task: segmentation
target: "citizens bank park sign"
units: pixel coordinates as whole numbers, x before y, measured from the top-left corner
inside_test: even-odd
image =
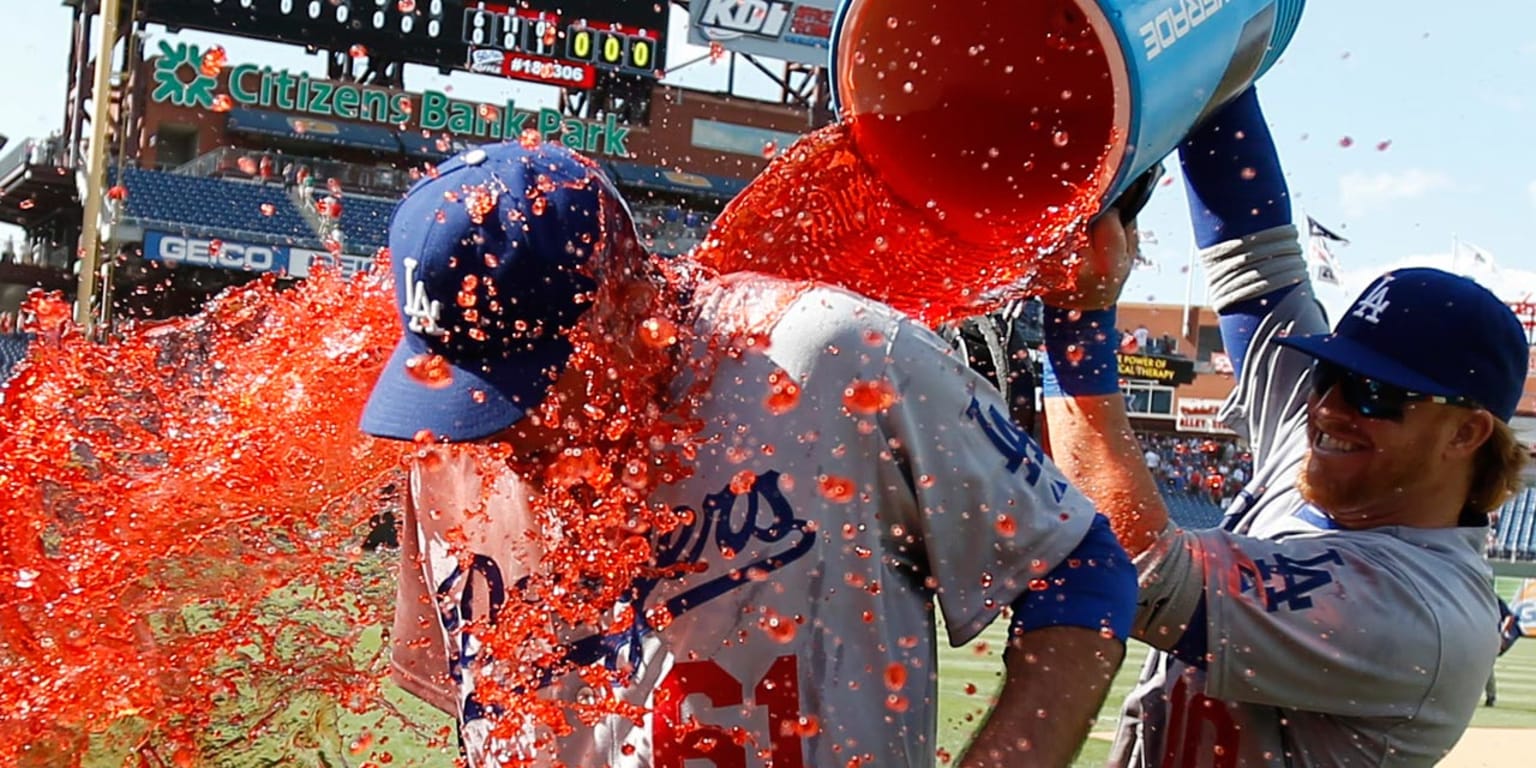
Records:
[[[626,142],[631,129],[609,114],[602,122],[566,117],[555,109],[520,110],[512,99],[500,104],[455,99],[442,92],[430,90],[415,93],[312,78],[309,74],[247,63],[224,66],[219,75],[208,75],[203,66],[204,51],[197,45],[159,41],[160,56],[154,57],[152,101],[192,109],[226,111],[237,106],[275,110],[292,115],[345,120],[396,128],[446,132],[456,137],[493,140],[517,138],[527,131],[536,131],[544,138],[588,154],[628,157]]]

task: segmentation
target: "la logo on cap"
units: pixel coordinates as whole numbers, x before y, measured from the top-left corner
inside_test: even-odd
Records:
[[[403,263],[405,274],[405,303],[402,309],[403,314],[409,319],[408,328],[412,332],[435,336],[446,336],[448,332],[437,324],[440,318],[441,305],[439,301],[429,299],[424,281],[416,279],[416,272],[419,262],[413,258],[404,258]]]
[[[1358,302],[1351,314],[1373,324],[1379,324],[1381,313],[1385,311],[1390,304],[1387,298],[1392,277],[1388,275],[1382,279],[1380,283]]]

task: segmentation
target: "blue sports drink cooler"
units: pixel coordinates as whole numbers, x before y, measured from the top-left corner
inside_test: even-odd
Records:
[[[972,123],[985,123],[986,109],[1014,116],[1010,121],[964,126],[948,137],[923,135],[923,144],[958,142],[968,147],[984,147],[998,163],[978,163],[975,183],[985,185],[999,163],[1008,163],[1006,184],[994,186],[999,193],[1015,192],[1021,204],[1040,205],[1039,188],[1064,185],[1064,174],[1024,176],[1014,170],[1025,158],[1008,155],[1008,142],[1039,121],[1024,119],[1048,105],[1049,120],[1074,124],[1072,136],[1087,136],[1079,153],[1077,181],[1091,178],[1101,204],[1115,200],[1138,176],[1168,155],[1203,118],[1245,90],[1274,64],[1294,36],[1305,0],[846,0],[839,6],[832,33],[833,100],[845,116],[873,115],[878,120],[916,124],[939,113],[972,110]],[[922,209],[928,181],[973,159],[968,150],[933,150],[935,161],[925,168],[910,136],[887,144],[911,149],[865,158],[879,174],[896,173],[891,187],[908,202]],[[1032,58],[1009,52],[1054,37],[1064,51],[1080,40],[1092,55],[1073,58],[1046,48]],[[1057,103],[1053,96],[1071,91],[1054,84],[1030,90],[1047,79],[1070,83],[1075,77],[1100,98]],[[992,72],[976,65],[978,45],[987,57],[1012,57],[1020,66],[994,66]],[[1029,158],[1049,153],[1051,147],[1038,141],[1027,148]],[[944,205],[929,199],[928,209]]]

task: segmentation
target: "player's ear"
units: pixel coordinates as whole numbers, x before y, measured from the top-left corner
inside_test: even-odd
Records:
[[[1468,409],[1451,406],[1452,412],[1458,417],[1456,427],[1446,448],[1447,458],[1471,457],[1493,434],[1495,417],[1485,409]]]

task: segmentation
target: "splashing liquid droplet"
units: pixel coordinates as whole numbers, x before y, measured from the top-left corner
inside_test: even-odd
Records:
[[[224,48],[216,45],[204,52],[200,59],[199,70],[202,75],[215,78],[219,76],[227,62],[227,54]]]
[[[996,529],[1000,535],[1007,537],[1012,537],[1016,535],[1017,531],[1017,524],[1011,516],[1004,514],[997,516],[996,525]]]
[[[759,623],[760,628],[774,641],[783,644],[793,641],[797,633],[797,623],[791,619],[774,613],[768,612]]]
[[[861,415],[872,415],[887,410],[899,401],[899,396],[888,380],[881,379],[872,381],[853,381],[843,392],[843,405],[851,413]]]
[[[729,486],[731,492],[739,496],[744,495],[750,492],[753,485],[756,481],[757,476],[755,472],[751,470],[742,470],[732,477]]]
[[[406,371],[413,380],[425,387],[432,389],[442,389],[451,385],[453,377],[452,369],[444,357],[433,353],[423,353],[410,358],[406,363]]]
[[[668,348],[678,342],[678,330],[675,323],[664,317],[653,317],[646,320],[641,324],[640,337],[642,344],[654,349]]]
[[[801,390],[798,384],[791,378],[787,372],[780,370],[769,375],[769,392],[764,402],[764,407],[772,415],[782,415],[794,409],[799,403]]]
[[[856,492],[854,483],[849,479],[833,475],[823,475],[818,478],[818,489],[822,496],[830,501],[838,503],[847,503],[853,500]]]

